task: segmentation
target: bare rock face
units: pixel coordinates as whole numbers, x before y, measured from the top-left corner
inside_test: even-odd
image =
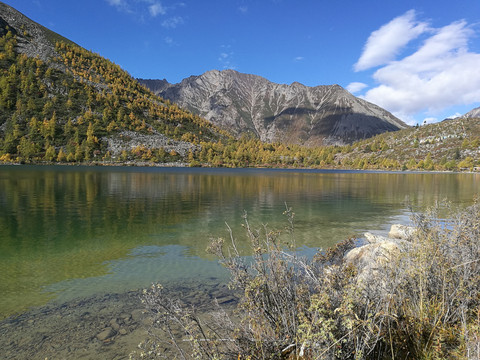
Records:
[[[143,79],[139,81],[141,83],[153,92],[158,94],[162,92],[166,89],[172,85],[165,79],[161,80],[153,80]]]
[[[55,48],[55,41],[60,40],[72,43],[70,41],[51,31],[30,19],[13,8],[1,2],[0,3],[0,35],[3,35],[10,31],[17,36],[18,46],[18,50],[30,57],[37,57],[43,61],[47,61],[52,57],[56,55]]]
[[[123,151],[130,151],[136,147],[143,146],[153,149],[163,148],[167,152],[174,151],[182,156],[186,156],[189,151],[194,151],[198,149],[198,146],[188,142],[180,141],[171,139],[164,135],[154,131],[149,135],[139,133],[131,131],[123,131],[116,135],[102,138],[102,141],[107,144],[107,150],[110,151],[113,156],[118,156]]]
[[[309,145],[342,144],[369,137],[388,131],[394,131],[407,127],[407,125],[382,108],[354,96],[338,85],[308,87],[296,82],[289,85],[273,83],[259,76],[239,73],[233,70],[218,71],[214,69],[199,76],[192,76],[177,84],[169,84],[164,80],[138,80],[159,95],[205,118],[214,124],[238,136],[244,133],[252,133],[263,141],[270,142],[276,141]]]

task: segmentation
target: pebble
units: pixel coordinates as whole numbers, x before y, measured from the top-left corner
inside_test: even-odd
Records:
[[[129,320],[131,317],[131,315],[127,313],[123,313],[120,315],[120,319],[121,318],[125,320]]]
[[[110,322],[110,326],[114,329],[112,330],[118,331],[120,327],[120,325],[118,324],[116,319],[112,319]]]

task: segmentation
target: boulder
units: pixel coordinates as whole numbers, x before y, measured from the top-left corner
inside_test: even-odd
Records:
[[[348,263],[354,263],[360,271],[365,268],[373,269],[385,264],[391,260],[393,255],[394,257],[400,253],[400,246],[395,242],[387,240],[375,243],[371,243],[352,249],[345,255],[344,259],[348,265]]]
[[[411,240],[414,234],[416,228],[409,226],[397,224],[393,224],[395,225],[392,225],[389,233],[388,234],[389,237],[394,239]]]
[[[367,287],[371,288],[372,286],[381,287],[388,279],[384,278],[386,274],[385,270],[392,262],[400,256],[401,252],[410,246],[409,240],[413,236],[414,228],[403,225],[392,225],[388,237],[374,234],[368,232],[364,234],[367,244],[353,249],[344,255],[344,260],[346,264],[353,264],[357,269],[357,281]]]
[[[389,241],[389,239],[383,236],[379,235],[376,235],[368,232],[364,234],[365,238],[368,243],[373,244],[381,242]]]
[[[389,282],[389,274],[388,267],[395,262],[395,259],[400,256],[402,247],[397,242],[387,240],[368,244],[350,250],[344,257],[345,264],[352,264],[357,269],[356,280],[359,289],[362,289],[369,296],[384,296],[383,292]]]

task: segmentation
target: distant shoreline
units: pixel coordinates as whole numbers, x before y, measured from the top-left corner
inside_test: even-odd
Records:
[[[371,173],[413,174],[480,174],[480,171],[470,171],[428,170],[393,170],[371,169],[360,169],[337,167],[322,168],[304,167],[273,167],[265,166],[235,167],[213,166],[208,165],[200,166],[191,166],[187,163],[181,162],[162,163],[140,162],[97,162],[92,162],[71,163],[43,162],[21,163],[10,162],[6,163],[0,163],[0,167],[5,166],[54,166],[77,167],[103,167],[107,168],[111,167],[126,168],[183,168],[212,169],[235,170],[253,170],[257,169],[262,170],[285,170],[330,172],[334,172]]]

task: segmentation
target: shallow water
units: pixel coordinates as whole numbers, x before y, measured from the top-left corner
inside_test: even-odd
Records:
[[[239,169],[134,168],[45,166],[1,166],[0,171],[0,305],[0,318],[51,302],[62,303],[73,299],[111,293],[119,293],[148,286],[151,282],[178,283],[190,280],[225,279],[226,273],[205,250],[211,237],[228,236],[225,221],[231,226],[245,252],[247,248],[240,225],[245,210],[253,228],[267,223],[270,228],[282,228],[287,224],[282,214],[286,204],[294,209],[296,245],[305,252],[310,253],[367,230],[381,230],[396,222],[408,222],[408,207],[418,210],[446,198],[457,204],[469,205],[480,187],[480,174],[442,174],[374,173],[338,171],[314,171]]]

